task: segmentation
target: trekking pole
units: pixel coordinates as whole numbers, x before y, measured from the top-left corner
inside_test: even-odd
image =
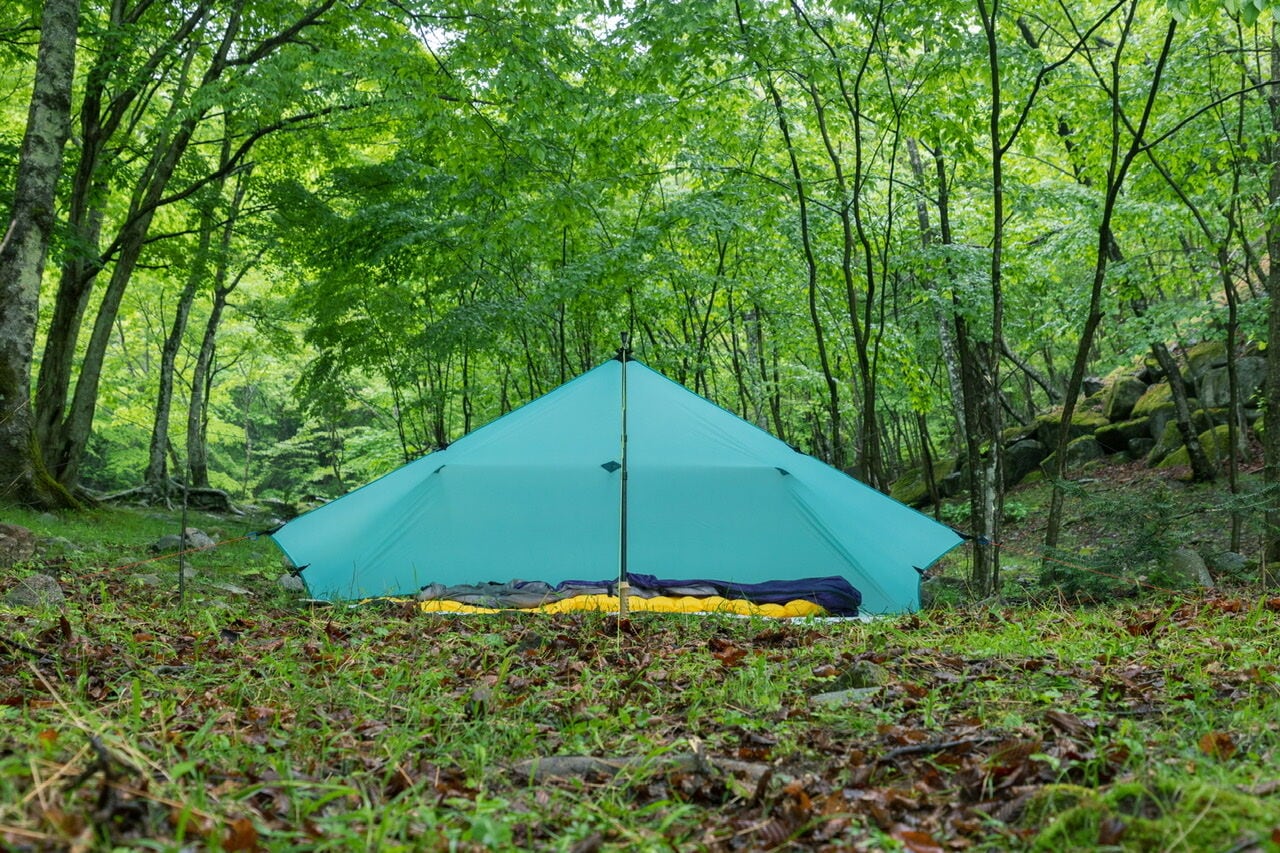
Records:
[[[621,363],[621,403],[620,514],[619,528],[620,538],[618,587],[619,606],[618,611],[619,619],[625,618],[628,613],[628,600],[629,588],[627,558],[628,554],[628,508],[627,504],[628,492],[627,419],[627,362],[629,354],[629,333],[624,330],[621,334],[622,347],[619,351],[619,359]]]

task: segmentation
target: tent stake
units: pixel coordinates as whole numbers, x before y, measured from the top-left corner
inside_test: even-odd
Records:
[[[624,330],[621,334],[622,345],[619,351],[619,359],[621,363],[621,421],[620,482],[620,516],[619,527],[620,541],[618,590],[619,606],[618,610],[619,620],[628,616],[628,602],[629,588],[627,559],[628,553],[628,531],[627,527],[628,515],[627,500],[628,476],[627,437],[627,362],[629,355],[629,333]]]

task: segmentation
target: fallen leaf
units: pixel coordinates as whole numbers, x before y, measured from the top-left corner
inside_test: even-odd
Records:
[[[1082,737],[1088,734],[1089,730],[1088,724],[1077,715],[1066,712],[1050,710],[1045,713],[1046,720],[1052,725],[1064,733],[1073,737]]]
[[[1134,637],[1151,635],[1159,623],[1159,618],[1144,618],[1139,621],[1129,622],[1125,627],[1127,632]]]
[[[1198,744],[1201,752],[1208,756],[1221,760],[1231,759],[1237,751],[1237,746],[1231,735],[1225,732],[1210,732],[1201,737]]]
[[[1103,819],[1099,828],[1098,846],[1113,846],[1119,844],[1128,829],[1128,824],[1120,818],[1112,816]]]
[[[906,849],[915,853],[945,853],[945,849],[927,832],[900,827],[895,827],[890,834],[895,839],[902,843]]]
[[[227,835],[223,844],[223,849],[227,851],[255,851],[259,849],[259,840],[257,831],[252,822],[247,818],[240,818],[233,821],[227,829]]]

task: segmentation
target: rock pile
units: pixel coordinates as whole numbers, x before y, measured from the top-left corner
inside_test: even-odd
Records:
[[[1158,369],[1147,364],[1139,368],[1123,369],[1086,385],[1089,395],[1079,404],[1068,427],[1067,468],[1078,468],[1094,460],[1119,453],[1132,460],[1143,459],[1154,469],[1189,465],[1188,455],[1177,427],[1170,386]],[[1200,441],[1211,460],[1224,458],[1228,449],[1229,389],[1226,346],[1219,342],[1206,342],[1189,348],[1185,354],[1186,367],[1183,375],[1193,412],[1192,419]],[[1052,453],[1057,446],[1061,427],[1061,408],[1038,416],[1031,424],[1006,429],[1002,441],[1005,487],[1013,486],[1038,469],[1049,470],[1057,465]],[[1262,355],[1246,354],[1235,361],[1246,423],[1256,432],[1262,428],[1259,408],[1266,364]],[[891,497],[912,506],[924,506],[930,499],[923,469],[908,470],[891,488]],[[962,457],[935,463],[933,477],[942,498],[961,493],[965,479]]]

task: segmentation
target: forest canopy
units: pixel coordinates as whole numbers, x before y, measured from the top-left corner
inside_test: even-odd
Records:
[[[1280,399],[1279,312],[1270,254],[1279,250],[1280,47],[1272,7],[1258,2],[940,2],[466,2],[315,0],[151,1],[23,0],[0,8],[0,273],[0,483],[5,499],[54,506],[143,485],[162,501],[177,481],[226,490],[235,501],[328,499],[459,437],[609,358],[627,331],[638,359],[777,436],[885,491],[906,469],[961,458],[974,533],[998,541],[1006,432],[1049,412],[1069,425],[1094,376],[1181,374],[1193,345],[1220,342],[1228,357],[1266,361],[1257,389],[1229,395],[1234,459],[1264,437],[1272,559],[1279,559],[1280,416],[1259,401]],[[974,567],[980,587],[999,583],[994,553]],[[1053,472],[1063,477],[1070,429],[1062,429]],[[1195,477],[1222,475],[1197,463],[1194,432],[1186,434]]]

